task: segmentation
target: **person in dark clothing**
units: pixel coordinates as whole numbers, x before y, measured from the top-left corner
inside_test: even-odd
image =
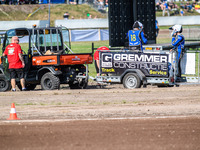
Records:
[[[63,16],[64,19],[68,19],[69,17],[69,13],[67,12],[65,12]]]

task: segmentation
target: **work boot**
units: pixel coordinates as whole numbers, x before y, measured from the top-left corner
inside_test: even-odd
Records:
[[[22,91],[27,91],[27,89],[26,88],[22,88]]]
[[[13,89],[10,91],[15,92],[16,92],[16,89]]]

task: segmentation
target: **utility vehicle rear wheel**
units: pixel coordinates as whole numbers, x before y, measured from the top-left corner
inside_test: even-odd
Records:
[[[60,79],[56,76],[51,73],[52,72],[49,72],[45,73],[42,77],[41,82],[41,86],[43,90],[50,90],[59,89],[60,87]]]
[[[127,73],[123,79],[123,83],[124,87],[129,89],[140,88],[141,86],[141,81],[137,74],[133,73],[128,73],[128,75]]]
[[[0,92],[3,92],[11,90],[11,85],[10,81],[8,81],[6,80],[4,75],[0,75]]]

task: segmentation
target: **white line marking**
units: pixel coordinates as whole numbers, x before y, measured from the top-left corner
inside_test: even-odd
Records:
[[[0,121],[0,125],[2,123],[33,123],[40,122],[38,123],[43,122],[43,123],[50,122],[60,122],[75,121],[93,121],[114,120],[130,120],[145,119],[162,119],[177,118],[189,118],[191,117],[196,118],[200,118],[200,116],[159,116],[155,117],[132,117],[116,118],[102,118],[86,119],[51,119],[35,120],[14,120]]]

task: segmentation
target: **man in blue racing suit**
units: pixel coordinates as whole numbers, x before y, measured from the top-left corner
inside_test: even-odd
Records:
[[[173,48],[169,51],[176,51],[177,54],[176,59],[177,69],[178,67],[177,77],[178,81],[181,77],[181,58],[183,57],[184,53],[184,47],[185,41],[184,36],[180,33],[182,33],[182,26],[180,25],[175,25],[171,27],[168,29],[173,30],[171,35],[172,37],[172,44]]]
[[[129,44],[130,49],[133,50],[139,49],[140,50],[143,52],[143,49],[142,44],[146,44],[147,42],[147,40],[143,33],[142,28],[143,25],[138,21],[136,21],[133,25],[133,30],[129,30],[128,32]]]

